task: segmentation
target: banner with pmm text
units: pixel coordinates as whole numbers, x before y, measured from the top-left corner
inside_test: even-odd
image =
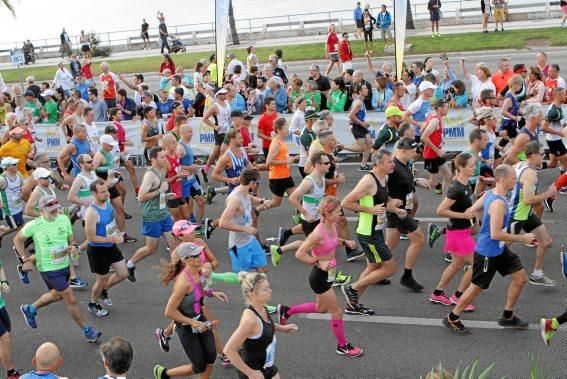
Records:
[[[223,80],[224,66],[226,50],[227,34],[229,0],[215,0],[215,31],[216,53],[216,57],[218,69],[218,77],[214,78],[217,82],[219,86],[222,86]]]

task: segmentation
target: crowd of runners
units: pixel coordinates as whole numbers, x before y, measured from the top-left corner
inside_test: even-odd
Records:
[[[364,350],[350,339],[343,314],[374,315],[373,307],[360,302],[373,284],[389,285],[392,275],[401,272],[399,283],[411,292],[422,292],[418,262],[421,251],[443,237],[446,265],[435,288],[427,289],[431,302],[454,307],[441,322],[453,333],[464,336],[472,332],[460,319],[463,312],[477,311],[473,300],[488,287],[496,273],[512,276],[499,326],[525,329],[529,325],[513,312],[525,284],[553,287],[558,283],[544,274],[552,239],[542,220],[545,208],[553,213],[553,201],[567,186],[567,150],[562,140],[566,133],[562,107],[566,100],[565,83],[556,64],[548,64],[544,53],[539,53],[532,67],[503,57],[495,74],[479,63],[471,74],[461,59],[462,81],[444,58],[439,72],[433,59],[410,64],[397,82],[390,63],[375,71],[369,56],[367,65],[375,75],[375,88],[361,76],[363,72],[347,68],[332,82],[312,64],[305,84],[272,54],[251,90],[248,74],[234,82],[246,66],[258,73],[258,59],[251,47],[248,63],[229,65],[224,86],[214,83],[215,58],[199,61],[190,87],[175,75],[172,90],[160,89],[157,101],[140,73],[131,82],[112,73],[104,62],[98,80],[102,96],[91,82],[84,100],[79,80],[68,77],[41,90],[33,81],[17,105],[18,93],[6,93],[0,97],[0,123],[6,125],[0,149],[0,198],[5,224],[0,234],[0,242],[17,257],[17,273],[23,285],[40,286],[36,269],[48,290],[37,299],[19,298],[21,313],[28,327],[37,329],[43,308],[61,300],[87,341],[96,342],[103,334],[89,325],[85,310],[100,318],[109,314],[114,291],[135,291],[135,285],[125,288],[123,281],[135,282],[140,275],[150,275],[144,259],[156,253],[170,258],[161,267],[160,282],[173,285],[162,326],[154,332],[160,348],[166,352],[175,333],[191,362],[177,367],[154,366],[155,378],[210,374],[218,358],[223,366],[235,365],[241,377],[260,378],[277,377],[275,332],[288,333],[299,331],[289,318],[301,313],[328,313],[337,354],[355,358]],[[274,304],[268,277],[280,275],[274,270],[288,254],[311,268],[303,286],[311,288],[315,298],[300,304]],[[223,286],[240,284],[246,303],[239,326],[224,344],[216,330],[215,301],[226,302]],[[473,109],[468,148],[455,155],[443,150],[443,121],[451,106]],[[42,120],[58,120],[67,141],[54,162],[34,147]],[[129,141],[123,123],[141,112],[145,170],[140,179],[128,154]],[[417,220],[420,188],[439,193],[438,215],[448,219],[447,225],[421,225]],[[186,120],[197,115],[214,130],[215,144],[205,162],[194,153],[193,129]],[[12,360],[10,318],[0,298],[0,358],[10,379],[19,377]],[[267,244],[260,219],[280,206],[292,208],[289,219],[281,219],[275,244]],[[91,284],[87,310],[79,307],[73,290],[89,286],[77,273],[85,255],[96,282]],[[347,177],[339,168],[346,151],[361,155],[360,177]],[[537,260],[528,275],[513,247],[514,242],[533,246]],[[541,336],[547,344],[567,314],[541,321]],[[385,113],[386,121],[372,141],[368,123],[371,108]],[[339,262],[366,259],[366,268],[356,277],[342,273]],[[212,251],[207,241],[215,238],[217,228],[229,231],[227,250]],[[538,174],[542,169],[557,170],[557,182],[539,186]],[[334,129],[350,129],[355,142],[349,146],[338,141]],[[333,113],[348,112],[349,125],[334,125]],[[129,242],[139,247],[131,257],[124,257],[119,246]],[[289,155],[288,136],[297,138],[300,156]],[[401,239],[410,240],[403,259],[396,263]],[[127,195],[137,197],[139,212],[125,207]],[[359,217],[354,234],[347,225],[347,214]],[[3,268],[0,272],[1,291],[11,290]],[[422,158],[427,175],[419,174],[412,164]],[[226,203],[218,214],[208,207],[214,200]],[[218,272],[219,261],[230,262],[231,272]],[[85,229],[86,240],[77,240],[72,229]],[[143,239],[134,239],[133,214]],[[267,177],[270,194],[260,190],[259,183]],[[455,291],[448,292],[449,283],[461,273]],[[94,123],[99,116],[108,121],[102,129]],[[340,189],[347,181],[355,186],[349,193]],[[470,97],[465,94],[463,80],[471,83]],[[254,145],[253,133],[261,140],[262,147]],[[134,91],[132,100],[120,83]],[[539,133],[544,133],[547,147],[539,142]],[[248,98],[240,110],[238,96]],[[257,132],[249,127],[256,116]],[[293,113],[290,123],[281,113]],[[13,232],[13,246],[5,240]]]

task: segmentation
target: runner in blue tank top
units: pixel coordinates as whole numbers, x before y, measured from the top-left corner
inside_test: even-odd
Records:
[[[57,159],[57,161],[60,172],[67,183],[71,184],[74,180],[67,171],[68,164],[70,159],[73,166],[73,172],[76,176],[81,170],[77,161],[78,155],[85,154],[92,155],[86,129],[83,125],[78,125],[73,128],[73,136],[69,144],[66,145],[61,151]]]
[[[458,303],[450,314],[443,318],[442,323],[456,335],[469,335],[472,330],[464,326],[459,317],[466,307],[484,290],[488,288],[497,271],[501,276],[511,275],[511,280],[507,292],[506,305],[503,313],[497,323],[502,327],[520,329],[526,329],[529,325],[514,315],[513,308],[519,297],[524,286],[528,279],[519,257],[507,247],[505,243],[514,242],[529,243],[536,237],[531,233],[517,235],[506,232],[510,217],[506,195],[516,184],[516,172],[511,166],[504,164],[497,167],[494,172],[496,181],[495,188],[489,191],[464,213],[470,216],[483,209],[483,217],[474,255],[472,282],[460,298]]]

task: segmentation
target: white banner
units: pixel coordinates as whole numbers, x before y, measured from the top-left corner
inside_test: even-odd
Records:
[[[396,71],[397,79],[401,80],[403,62],[404,58],[406,24],[407,0],[394,0],[394,22],[395,44],[395,51]]]
[[[226,52],[227,29],[228,21],[229,0],[215,0],[215,30],[216,52],[216,58],[218,69],[218,78],[214,78],[217,82],[219,86],[222,86],[223,80],[225,56]]]
[[[469,109],[453,110],[443,119],[444,131],[444,147],[445,151],[458,152],[462,151],[469,147],[468,135],[475,126],[468,122],[473,113]],[[61,128],[57,125],[51,124],[38,124],[34,126],[35,136],[41,138],[42,142],[35,142],[39,152],[46,152],[54,159],[66,144]],[[208,155],[214,147],[214,136],[212,128],[202,122],[202,118],[188,118],[189,125],[193,128],[193,137],[191,145],[196,155]],[[131,155],[143,155],[144,145],[141,141],[141,121],[126,121],[122,123],[126,130],[126,139],[133,142],[135,146],[127,147],[127,152]],[[346,145],[356,142],[351,132],[347,113],[333,113],[334,123],[333,129],[339,142]],[[377,137],[379,130],[385,122],[385,116],[383,112],[368,112],[365,120],[370,124],[369,129],[373,140]],[[291,134],[286,138],[290,154],[299,154],[299,138]],[[257,136],[257,124],[258,116],[252,120],[250,131],[252,136],[253,143],[260,147],[261,143]],[[96,123],[100,135],[104,134],[104,128],[109,123]],[[282,116],[290,122],[292,115],[288,114]],[[545,147],[544,139],[542,134],[540,138]],[[563,111],[567,113],[567,107],[564,107]]]

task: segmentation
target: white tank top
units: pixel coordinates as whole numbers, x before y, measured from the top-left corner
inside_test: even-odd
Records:
[[[307,175],[305,179],[311,180],[313,184],[313,189],[310,193],[302,195],[302,205],[305,210],[310,214],[310,216],[316,220],[320,219],[319,209],[319,205],[325,195],[325,177],[322,178],[322,185],[318,186],[316,181],[311,175]],[[301,218],[305,221],[305,217],[302,213]]]
[[[249,227],[252,225],[252,207],[251,203],[250,196],[242,197],[238,192],[234,191],[228,195],[226,202],[227,201],[232,198],[237,198],[241,201],[243,210],[243,214],[239,215],[234,215],[231,221],[235,224],[240,226]],[[251,240],[255,238],[254,236],[244,232],[238,232],[230,231],[228,245],[229,249],[235,246],[238,248],[245,246],[249,244]]]
[[[0,192],[4,206],[4,212],[9,212],[10,215],[14,215],[23,211],[23,203],[21,199],[21,194],[23,182],[21,175],[17,172],[15,179],[11,179],[6,173],[0,174],[5,178],[7,185],[3,190],[0,190]]]
[[[226,106],[222,106],[220,102],[217,102],[218,112],[217,116],[218,128],[218,134],[225,134],[231,126],[231,120],[230,116],[231,112],[231,108],[227,101]]]

